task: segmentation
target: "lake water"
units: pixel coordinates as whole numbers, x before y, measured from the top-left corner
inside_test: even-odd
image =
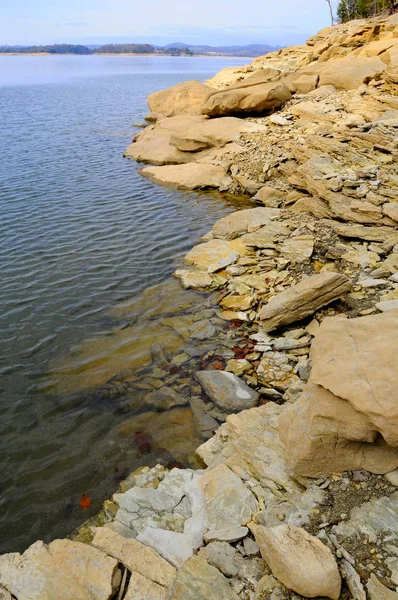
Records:
[[[125,359],[146,345],[147,327],[138,322],[145,318],[154,321],[159,303],[181,301],[178,290],[168,281],[176,262],[217,219],[236,208],[237,202],[222,195],[185,193],[158,187],[139,175],[137,164],[122,158],[122,153],[137,130],[132,124],[142,122],[147,111],[146,97],[152,92],[191,78],[206,79],[223,67],[248,62],[244,59],[142,57],[0,56],[0,397],[0,552],[22,550],[37,539],[49,540],[67,534],[100,508],[102,501],[116,489],[118,476],[150,460],[123,452],[118,445],[108,440],[109,433],[126,420],[126,410],[110,402],[96,402],[93,390],[119,371],[135,365]],[[116,328],[126,332],[126,302],[135,305],[135,329],[115,339],[110,333]],[[83,514],[78,502],[83,493],[89,493],[93,502],[90,510]]]

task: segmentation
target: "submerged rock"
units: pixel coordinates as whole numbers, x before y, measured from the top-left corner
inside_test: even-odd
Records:
[[[204,390],[214,404],[228,413],[238,412],[256,406],[258,399],[258,393],[250,388],[238,377],[232,373],[221,371],[200,371],[196,373],[196,377]]]

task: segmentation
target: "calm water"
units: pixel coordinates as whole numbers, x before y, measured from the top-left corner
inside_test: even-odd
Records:
[[[145,99],[149,93],[191,78],[206,79],[224,66],[244,64],[247,60],[137,57],[0,57],[0,332],[0,552],[22,550],[37,538],[48,540],[66,534],[101,507],[101,502],[116,489],[115,474],[122,460],[116,447],[111,453],[104,441],[109,432],[126,418],[112,406],[97,406],[84,391],[72,402],[69,388],[45,383],[49,371],[90,340],[87,352],[93,355],[111,326],[110,309],[167,279],[181,256],[214,221],[235,208],[231,199],[209,194],[189,194],[158,187],[139,175],[137,165],[122,158],[122,153],[137,130],[131,124],[141,122],[147,111]],[[78,505],[82,493],[89,492],[94,502],[90,514],[83,514]],[[137,464],[123,464],[130,470]]]

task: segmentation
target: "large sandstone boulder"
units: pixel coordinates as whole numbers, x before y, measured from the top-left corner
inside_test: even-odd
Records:
[[[313,344],[311,352],[313,363],[310,379],[301,398],[280,417],[280,436],[286,447],[286,456],[293,469],[299,474],[314,477],[323,476],[331,473],[363,468],[375,473],[386,473],[398,467],[398,357],[396,351],[396,342],[398,331],[398,310],[392,310],[379,315],[349,320],[341,317],[324,320]]]
[[[337,600],[340,596],[341,580],[336,561],[330,549],[318,539],[310,535],[303,529],[288,525],[283,525],[269,529],[261,526],[254,526],[255,537],[263,557],[270,567],[274,576],[288,588],[306,597],[313,598],[321,596]]]
[[[212,117],[243,114],[271,112],[291,98],[291,93],[286,84],[282,81],[272,81],[246,87],[233,87],[216,93],[210,96],[202,109],[202,113]]]
[[[231,177],[227,174],[225,169],[221,166],[208,163],[190,163],[186,164],[146,167],[140,172],[145,176],[149,177],[156,182],[168,186],[191,190],[198,189],[215,188],[221,190],[227,190],[232,183]]]
[[[238,141],[242,133],[256,133],[265,131],[265,126],[233,117],[228,117],[210,120],[205,115],[180,115],[174,117],[158,119],[157,124],[146,127],[133,141],[124,153],[125,157],[156,165],[182,164],[203,158],[208,155],[208,150],[212,148],[221,148],[233,142]]]
[[[295,285],[273,297],[261,310],[259,316],[262,323],[262,328],[266,331],[271,331],[280,327],[303,319],[312,314],[321,307],[326,305],[341,297],[351,289],[352,285],[349,279],[344,275],[338,273],[326,272],[306,278]]]
[[[231,142],[238,141],[242,133],[251,133],[266,132],[266,127],[252,122],[234,117],[224,117],[217,119],[211,119],[203,118],[203,122],[194,122],[185,127],[181,127],[172,137],[171,142],[178,150],[191,153],[214,147],[222,147]]]
[[[181,114],[200,114],[201,108],[208,98],[215,90],[211,87],[197,80],[192,80],[180,83],[170,88],[153,93],[148,97],[147,102],[151,112],[161,114],[167,116],[173,116]]]
[[[356,89],[364,83],[368,83],[372,79],[381,75],[386,69],[386,64],[377,56],[372,57],[346,56],[348,57],[339,58],[319,63],[315,63],[301,70],[301,73],[309,75],[319,75],[319,86],[332,85],[339,89],[347,90]]]

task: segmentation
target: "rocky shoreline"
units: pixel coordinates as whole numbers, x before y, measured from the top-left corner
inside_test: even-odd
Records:
[[[224,70],[207,83],[188,82],[150,96],[151,124],[139,134],[125,155],[152,164],[142,172],[160,183],[194,189],[213,187],[234,193],[249,193],[255,206],[220,219],[174,273],[184,288],[206,293],[206,309],[189,334],[195,341],[170,362],[160,348],[153,348],[158,370],[169,369],[170,383],[146,393],[145,405],[180,419],[188,403],[201,441],[193,468],[142,467],[128,477],[100,515],[80,529],[72,539],[34,543],[24,554],[0,555],[0,598],[7,600],[138,599],[153,600],[297,600],[301,598],[372,600],[398,600],[398,364],[396,339],[398,331],[398,19],[397,15],[326,28],[302,47],[285,49],[258,59],[246,67]]]

